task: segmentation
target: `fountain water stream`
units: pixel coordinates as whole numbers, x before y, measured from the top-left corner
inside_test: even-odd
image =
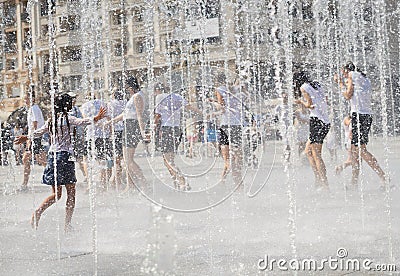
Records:
[[[136,151],[137,160],[152,188],[144,189],[135,183],[137,191],[133,196],[117,196],[108,185],[104,194],[99,191],[99,173],[106,165],[95,160],[96,150],[93,142],[89,148],[88,165],[89,195],[81,200],[89,205],[77,210],[77,218],[89,220],[90,251],[92,255],[90,274],[101,275],[105,270],[100,257],[111,249],[106,246],[117,235],[123,241],[130,241],[132,225],[125,216],[129,209],[133,216],[150,215],[149,220],[135,226],[145,233],[136,247],[129,242],[121,247],[120,255],[142,252],[138,273],[159,275],[189,270],[181,260],[202,250],[200,259],[206,264],[197,264],[209,275],[229,273],[238,274],[253,274],[255,264],[246,263],[253,248],[256,255],[267,249],[273,254],[297,259],[312,254],[306,247],[311,244],[331,249],[330,239],[339,237],[327,230],[324,234],[322,222],[314,230],[308,224],[313,214],[316,218],[330,208],[341,214],[332,214],[331,226],[361,237],[350,242],[355,248],[369,252],[362,240],[374,235],[386,241],[370,251],[384,252],[393,263],[396,259],[398,239],[394,234],[398,227],[396,195],[388,190],[379,195],[370,189],[378,189],[366,165],[362,165],[359,194],[345,190],[350,178],[348,171],[340,178],[333,175],[331,168],[337,164],[327,163],[331,196],[317,194],[312,187],[311,169],[301,165],[295,153],[297,146],[293,120],[296,98],[293,89],[293,72],[306,70],[322,84],[329,102],[330,119],[339,145],[344,145],[341,122],[350,109],[333,77],[349,59],[365,71],[373,83],[373,108],[375,113],[370,147],[379,149],[379,160],[385,172],[394,179],[395,154],[399,131],[399,66],[394,66],[392,48],[395,43],[397,55],[400,47],[398,42],[400,23],[395,26],[388,18],[400,15],[400,3],[390,4],[383,0],[343,1],[247,1],[215,0],[107,1],[73,0],[57,1],[47,0],[47,6],[50,100],[53,108],[58,84],[61,91],[67,86],[63,82],[65,73],[62,47],[78,44],[81,48],[79,65],[82,77],[79,93],[87,100],[97,98],[107,102],[112,89],[126,90],[126,81],[132,74],[138,78],[146,99],[147,129],[151,133],[150,156],[142,156],[142,144]],[[162,86],[167,93],[177,93],[201,110],[198,115],[184,107],[180,109],[182,140],[175,157],[175,163],[193,190],[181,191],[175,187],[155,142],[157,133],[153,131],[155,110],[160,103],[155,102],[155,86]],[[243,119],[242,142],[237,152],[242,155],[241,184],[235,183],[232,170],[224,182],[220,177],[224,165],[217,146],[207,143],[209,123],[221,121],[218,111],[230,108],[233,101],[240,101],[238,112]],[[36,44],[37,28],[33,21],[39,5],[37,1],[28,0],[29,26],[27,53],[28,82],[33,84],[38,49]],[[65,4],[81,18],[75,41],[60,46],[59,13],[55,12]],[[288,123],[282,142],[276,140],[280,133],[272,122],[273,110],[284,94],[288,94]],[[376,224],[371,213],[371,201],[384,202],[384,210],[378,209],[386,217],[384,224],[385,233],[373,234]],[[56,240],[57,261],[61,260],[65,251],[60,223],[60,204],[56,204]],[[12,161],[2,180],[3,197],[7,197],[18,167]],[[216,104],[217,77],[226,75],[227,96],[225,106]],[[191,128],[202,129],[193,145],[187,136]],[[2,213],[17,207],[17,203],[7,202]],[[276,247],[270,235],[284,236]],[[254,236],[258,226],[265,241],[261,242]],[[231,142],[229,168],[235,167]],[[308,240],[306,229],[317,234],[315,240]],[[37,194],[41,191],[33,191],[33,205],[38,205]],[[324,248],[314,255],[319,257],[329,254]],[[261,219],[270,213],[270,222],[262,224]],[[112,127],[112,150],[117,151]],[[127,169],[125,182],[135,174]],[[253,150],[252,137],[260,135]],[[119,221],[110,227],[106,219]],[[0,23],[1,35],[6,31],[5,25]],[[109,18],[116,18],[117,24],[111,25]],[[116,156],[107,161],[116,164]],[[267,248],[257,248],[257,241]],[[50,116],[54,123],[55,115],[53,110]],[[228,136],[234,135],[230,126]],[[130,160],[124,158],[125,168]],[[34,175],[34,180],[40,179],[40,175]]]

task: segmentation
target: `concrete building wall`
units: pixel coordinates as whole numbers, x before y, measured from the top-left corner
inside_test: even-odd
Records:
[[[154,1],[154,7],[150,14],[146,8],[148,1],[136,0],[126,0],[122,11],[119,0],[99,0],[99,13],[102,21],[102,39],[98,70],[94,74],[94,89],[107,92],[117,85],[123,71],[138,74],[144,82],[151,64],[156,76],[163,73],[169,68],[177,68],[183,65],[188,66],[203,63],[222,65],[226,61],[233,70],[240,69],[243,65],[237,62],[254,62],[254,49],[258,49],[258,59],[264,74],[262,82],[273,85],[274,77],[270,67],[277,55],[283,63],[287,58],[281,44],[284,37],[274,28],[285,21],[285,14],[279,9],[280,1],[253,1],[258,5],[262,5],[260,18],[248,12],[253,2],[234,3],[222,0],[218,7],[224,11],[217,14],[218,37],[207,39],[204,45],[199,39],[181,39],[192,35],[186,32],[192,24],[204,24],[198,28],[204,32],[209,24],[214,24],[210,17],[205,21],[196,20],[196,14],[192,19],[184,12],[177,12],[173,6],[167,7],[162,4],[166,1]],[[5,15],[1,27],[4,37],[0,51],[3,61],[0,76],[0,87],[3,91],[3,109],[11,110],[21,103],[20,99],[28,90],[31,78],[39,94],[44,97],[48,96],[50,85],[50,76],[48,12],[47,0],[36,1],[31,8],[31,24],[27,22],[27,0],[0,0],[0,9]],[[55,44],[53,64],[55,79],[61,83],[62,90],[84,93],[80,87],[83,78],[82,51],[82,10],[77,1],[56,1],[52,18],[55,24],[54,39]],[[293,1],[290,9],[292,20],[290,41],[294,67],[308,63],[317,64],[315,53],[318,41],[316,26],[320,23],[315,12],[315,4],[312,0]],[[399,65],[398,16],[387,16],[388,52],[390,56],[390,70],[398,72]],[[387,0],[385,7],[387,14],[397,14],[399,4],[394,0]],[[32,55],[28,54],[26,46],[30,28],[32,37]],[[248,28],[254,20],[258,20],[257,30]],[[32,56],[30,63],[25,62],[27,56]],[[337,3],[333,0],[329,0],[333,8]],[[150,45],[155,50],[148,54]],[[121,13],[124,19],[121,23]]]

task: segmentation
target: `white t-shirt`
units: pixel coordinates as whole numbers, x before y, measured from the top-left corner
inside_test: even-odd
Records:
[[[87,142],[88,141],[97,138],[109,138],[110,136],[110,128],[108,127],[104,127],[103,125],[106,121],[105,117],[103,119],[97,122],[94,126],[92,125],[88,125],[86,129],[86,134],[85,138]],[[81,106],[81,110],[85,118],[92,117],[94,117],[99,111],[101,106],[106,106],[106,105],[103,101],[98,99],[94,99],[85,103]]]
[[[315,117],[319,119],[326,124],[328,124],[329,120],[328,107],[325,95],[321,87],[317,88],[319,89],[315,89],[308,83],[304,83],[301,87],[304,91],[308,93],[312,100],[314,108],[310,109],[310,117]]]
[[[155,113],[161,115],[161,126],[172,126],[172,127],[180,125],[181,117],[181,112],[184,106],[188,104],[186,100],[181,96],[175,93],[173,93],[166,96],[162,94],[156,97],[156,103],[158,103],[155,108]]]
[[[120,115],[124,110],[126,105],[126,101],[125,100],[121,100],[113,99],[108,104],[107,111],[111,118],[114,118]],[[114,124],[114,130],[117,131],[123,131],[124,127],[124,125],[123,121],[120,121]]]
[[[225,105],[225,110],[221,118],[221,125],[230,125],[228,126],[237,125],[243,125],[244,123],[244,112],[242,95],[240,94],[235,94],[229,93],[226,87],[222,86],[217,88],[217,90],[221,95],[224,101]]]
[[[41,128],[45,123],[43,115],[41,110],[39,106],[35,104],[28,109],[27,117],[28,129],[28,135],[32,134],[32,133],[34,130],[33,122],[37,122],[37,129]]]
[[[359,72],[354,71],[350,73],[353,80],[354,90],[352,98],[350,99],[351,107],[351,112],[355,112],[361,114],[372,114],[371,101],[371,84],[369,79],[365,77]]]
[[[142,92],[140,91],[132,96],[126,104],[123,114],[124,120],[129,119],[136,119],[137,121],[137,112],[134,100],[135,100],[135,98],[140,96],[143,100],[143,104],[144,102],[144,96]]]

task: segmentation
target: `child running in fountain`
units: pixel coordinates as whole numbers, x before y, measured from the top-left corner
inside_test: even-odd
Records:
[[[42,213],[56,201],[60,199],[62,194],[62,185],[66,186],[67,196],[66,206],[65,229],[66,233],[71,227],[71,221],[75,205],[75,187],[76,179],[74,162],[69,159],[74,155],[73,151],[71,134],[74,126],[82,126],[97,122],[106,115],[106,108],[101,107],[97,115],[93,117],[81,119],[67,114],[72,108],[72,97],[66,94],[55,96],[54,103],[54,120],[50,119],[40,128],[36,130],[29,136],[24,135],[16,137],[15,143],[20,144],[25,142],[29,139],[33,139],[41,136],[46,133],[50,133],[51,137],[51,145],[48,156],[48,161],[42,179],[43,184],[51,185],[52,189],[52,194],[45,199],[39,207],[32,215],[31,224],[34,229],[37,229]],[[53,125],[54,121],[56,125]],[[54,163],[54,157],[56,160]]]
[[[338,175],[346,168],[352,164],[351,155],[351,119],[350,115],[347,115],[344,119],[342,123],[342,126],[344,130],[345,142],[345,147],[347,151],[347,158],[345,162],[337,166],[335,170],[337,175]]]

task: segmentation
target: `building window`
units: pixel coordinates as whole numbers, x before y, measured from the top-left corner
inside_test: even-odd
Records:
[[[298,14],[298,11],[296,3],[290,3],[290,1],[287,1],[288,9],[288,14],[292,16],[294,18],[296,18]]]
[[[32,38],[29,28],[25,28],[27,29],[24,29],[24,33],[23,42],[24,47],[30,49],[32,46]]]
[[[269,40],[273,42],[275,42],[279,44],[281,43],[281,34],[280,34],[281,32],[279,28],[275,27],[271,28],[269,28],[267,32],[269,36]]]
[[[93,86],[94,90],[99,90],[103,88],[104,88],[104,83],[103,79],[95,78],[94,78],[93,82]]]
[[[70,91],[76,91],[80,89],[82,77],[81,75],[75,75],[71,76],[66,76],[62,77],[62,83],[65,90]]]
[[[117,56],[121,56],[127,54],[127,45],[126,43],[122,43],[121,39],[117,39],[119,40],[114,40],[114,46],[113,44],[114,51],[114,55]]]
[[[22,7],[21,15],[21,19],[23,22],[27,22],[29,17],[29,15],[27,9],[27,2],[22,2],[21,5],[22,3],[21,9]]]
[[[300,46],[299,37],[299,33],[297,31],[293,31],[292,36],[292,45],[296,47]]]
[[[134,22],[141,22],[143,21],[144,11],[142,8],[139,8],[137,7],[133,9],[133,18]]]
[[[312,3],[308,2],[306,2],[302,4],[302,9],[303,19],[308,20],[309,20],[313,18]]]
[[[271,1],[270,1],[267,7],[268,10],[270,15],[276,15],[278,12],[278,4],[277,0],[273,0]]]
[[[3,15],[4,13],[4,23],[6,26],[10,26],[16,24],[16,6],[13,4],[5,4],[4,10]]]
[[[17,69],[17,59],[15,58],[8,58],[10,59],[6,59],[6,70],[13,70]]]
[[[64,16],[60,17],[60,32],[65,32],[69,31],[78,30],[80,27],[80,17],[77,15],[67,15],[69,16]]]
[[[140,54],[146,52],[146,42],[145,38],[141,38],[137,39],[137,40],[135,44],[136,45],[135,49],[136,47],[136,52]]]
[[[214,45],[218,45],[222,43],[221,37],[217,36],[219,37],[210,37],[206,39],[206,43],[209,44]]]
[[[48,54],[44,54],[46,55],[43,55],[42,59],[42,63],[43,73],[46,74],[44,73],[49,73],[50,69],[50,59]]]
[[[5,37],[6,35],[5,46],[5,53],[15,53],[17,50],[17,35],[16,31],[12,31],[10,32],[6,32]]]
[[[69,46],[61,49],[61,58],[62,62],[75,61],[80,61],[81,59],[81,48],[76,46]]]
[[[116,25],[121,25],[122,23],[123,18],[124,14],[121,10],[114,10],[116,11],[111,11],[110,14],[111,21],[111,25],[118,26]]]
[[[195,20],[204,17],[208,19],[215,18],[219,17],[220,13],[220,1],[218,0],[207,0],[199,4],[192,4],[186,11],[186,15],[188,18],[188,20]]]
[[[55,0],[51,0],[51,5],[49,6],[48,0],[41,0],[40,3],[40,12],[41,16],[47,16],[49,12],[50,9],[52,15],[53,14],[55,13]]]
[[[47,38],[48,36],[49,31],[49,27],[46,23],[45,25],[42,25],[41,28],[41,32],[40,34],[41,38]]]
[[[369,7],[365,7],[363,11],[363,17],[364,21],[368,22],[372,22],[372,17],[373,11],[372,13],[372,9],[369,5]]]
[[[218,0],[207,0],[205,4],[205,14],[206,18],[214,18],[219,17],[220,13],[220,1]]]

